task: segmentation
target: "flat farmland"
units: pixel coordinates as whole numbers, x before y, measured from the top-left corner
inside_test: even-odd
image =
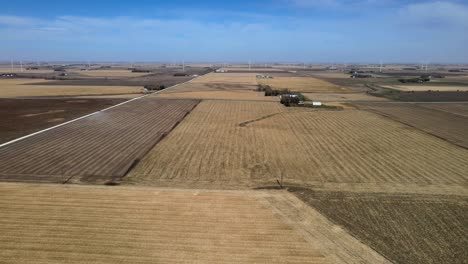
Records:
[[[25,263],[81,263],[85,262],[102,263],[179,263],[183,262],[206,263],[218,263],[221,259],[227,263],[285,262],[292,263],[326,263],[325,259],[318,250],[309,244],[289,226],[284,223],[267,207],[255,198],[235,193],[207,193],[192,191],[169,191],[153,189],[109,189],[92,187],[84,188],[71,187],[21,186],[0,185],[1,195],[0,207],[2,214],[0,229],[2,234],[0,241],[1,247],[0,260],[8,262]]]
[[[146,97],[99,113],[55,129],[39,134],[0,148],[0,181],[21,181],[61,183],[68,182],[83,182],[102,183],[122,177],[136,160],[140,158],[166,135],[199,103],[195,100],[164,100]]]
[[[359,103],[358,106],[363,109],[377,113],[402,123],[409,125],[433,135],[444,139],[457,145],[468,148],[468,117],[457,114],[450,113],[450,110],[446,111],[435,110],[434,108],[422,107],[417,104],[405,103],[398,103],[390,102],[388,103]],[[450,106],[441,106],[446,108],[450,108]]]
[[[149,188],[32,184],[20,184],[0,183],[0,208],[2,215],[0,222],[0,261],[20,263],[81,263],[85,262],[102,263],[310,263],[389,263],[386,259],[330,222],[291,194],[283,191],[214,191]]]
[[[319,211],[334,223],[344,227],[353,235],[395,263],[466,263],[468,256],[466,249],[468,245],[467,231],[468,223],[468,200],[467,196],[439,195],[393,194],[371,193],[323,192],[303,189],[291,189],[298,197]]]
[[[369,95],[365,93],[361,93],[357,92],[353,93],[320,93],[316,92],[318,93],[303,93],[303,95],[307,97],[309,99],[314,101],[331,102],[344,102],[367,101],[388,101],[388,100],[382,97],[378,97]]]
[[[111,106],[123,102],[123,99],[34,99],[0,99],[0,118],[3,122],[0,122],[0,143],[15,139],[39,130],[54,126],[64,122]]]
[[[255,73],[211,73],[198,78],[189,83],[183,84],[166,91],[164,91],[157,95],[158,97],[171,98],[183,98],[206,99],[237,100],[249,100],[272,101],[278,101],[278,99],[274,97],[266,97],[263,92],[256,92],[257,85]]]
[[[257,85],[256,78],[257,73],[209,73],[193,81],[193,83],[211,83],[227,85],[234,84],[236,85],[253,86]]]
[[[298,92],[309,93],[321,92],[322,93],[342,93],[353,92],[348,89],[325,81],[310,77],[275,77],[272,79],[257,79],[258,83],[268,85],[276,89],[287,89]]]
[[[284,72],[284,70],[283,69],[275,68],[269,68],[255,67],[251,67],[250,69],[247,67],[225,67],[227,68],[222,68],[230,72]]]
[[[0,98],[31,97],[35,97],[40,96],[44,97],[51,96],[69,96],[92,95],[105,95],[128,94],[143,94],[143,88],[135,86],[116,86],[84,85],[49,85],[55,81],[30,79],[0,79]],[[43,82],[43,85],[39,84]]]
[[[428,90],[437,91],[468,91],[468,86],[456,85],[438,85],[437,83],[433,83],[431,84],[425,84],[417,85],[419,84],[411,85],[392,85],[388,86],[384,85],[382,87],[394,89],[402,91],[430,91]]]
[[[419,103],[416,105],[424,107],[438,110],[449,113],[463,116],[468,117],[468,103]]]
[[[82,75],[96,77],[138,77],[140,76],[149,75],[150,73],[133,72],[129,70],[93,70],[85,71],[77,70],[73,70],[69,72],[71,72],[76,73]]]
[[[28,74],[29,73],[48,74],[53,74],[55,70],[51,69],[46,69],[30,70],[26,70],[26,66],[21,72],[21,68],[17,64],[12,70],[11,67],[0,67],[0,73],[24,73]]]
[[[315,184],[327,182],[342,183],[388,183],[411,184],[466,184],[468,167],[468,151],[452,144],[405,125],[368,112],[355,110],[333,111],[317,111],[300,108],[286,108],[277,103],[259,102],[216,101],[203,101],[174,131],[154,148],[124,179],[124,183],[146,185],[215,188],[227,188],[256,187],[276,184],[282,173],[287,184]]]

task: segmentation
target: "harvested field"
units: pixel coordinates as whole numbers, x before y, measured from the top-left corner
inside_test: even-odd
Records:
[[[468,258],[468,236],[468,198],[461,196],[448,196],[426,195],[352,193],[340,192],[319,192],[303,189],[291,189],[295,194],[304,201],[312,206],[336,224],[342,226],[354,236],[368,245],[395,263],[465,263]]]
[[[326,182],[347,183],[456,184],[466,184],[468,167],[468,151],[425,133],[375,114],[357,110],[329,111],[298,108],[286,108],[277,103],[262,102],[212,101],[203,101],[174,131],[159,144],[133,169],[128,177],[124,178],[125,183],[146,185],[215,188],[228,188],[255,187],[276,184],[276,180],[283,173],[287,184],[313,184]]]
[[[283,69],[275,68],[265,68],[259,67],[261,68],[255,67],[255,68],[253,67],[249,69],[248,67],[228,67],[226,68],[222,68],[230,72],[284,72],[284,70]]]
[[[31,99],[0,99],[0,118],[3,122],[0,122],[0,143],[8,141],[64,122],[111,106],[125,101],[121,99]]]
[[[298,92],[311,93],[317,93],[315,92],[324,93],[342,93],[353,92],[349,90],[349,89],[335,85],[331,83],[314,78],[310,77],[276,77],[272,79],[259,79],[257,80],[259,84],[265,84],[270,86],[275,89],[287,89]]]
[[[425,107],[421,107],[416,104],[404,103],[392,103],[359,103],[358,106],[363,109],[377,113],[397,121],[419,129],[437,137],[442,138],[452,143],[468,149],[468,117],[462,116],[463,115],[452,114],[447,111],[441,111]]]
[[[400,85],[382,86],[382,87],[394,89],[402,91],[430,91],[428,90],[437,91],[442,91],[440,92],[449,91],[468,91],[468,86],[464,86],[450,85],[451,86],[438,85],[437,86],[436,83],[432,85],[428,84],[416,85]]]
[[[161,139],[165,136],[197,105],[198,101],[194,100],[164,100],[146,97],[94,115],[6,146],[0,149],[0,181],[23,181],[60,183],[65,182],[94,182],[101,183],[124,176],[135,161],[139,159]]]
[[[275,97],[266,97],[263,92],[256,92],[257,85],[255,75],[257,74],[247,73],[210,73],[195,80],[189,83],[183,84],[169,90],[163,92],[157,95],[158,97],[171,98],[182,98],[205,99],[239,100],[279,101],[279,99]]]
[[[27,74],[31,73],[38,74],[53,74],[55,70],[51,69],[47,69],[29,70],[23,69],[23,71],[22,72],[20,66],[13,68],[13,70],[9,67],[0,67],[0,73],[15,73],[20,74],[18,73]]]
[[[97,77],[136,77],[140,76],[149,75],[150,73],[133,72],[129,70],[99,70],[81,71],[77,71],[75,70],[70,72],[76,73],[82,75]]]
[[[251,86],[257,86],[256,77],[257,73],[211,73],[203,76],[193,81],[193,83],[214,84],[230,85],[232,84],[236,85]]]
[[[433,109],[435,109],[441,111],[450,113],[463,116],[468,117],[468,103],[422,103],[416,105],[420,106]]]
[[[129,86],[89,86],[67,85],[50,85],[51,81],[26,79],[0,79],[0,98],[30,97],[45,96],[68,96],[91,95],[105,95],[128,94],[142,94],[143,90],[143,87]],[[34,85],[30,83],[35,83]]]
[[[348,73],[336,72],[314,72],[312,73],[308,73],[311,75],[318,78],[325,78],[342,79],[351,80],[350,76],[352,75]],[[302,71],[301,73],[303,73]]]
[[[109,187],[99,186],[71,186],[0,183],[0,209],[2,213],[0,228],[0,261],[10,263],[81,263],[85,262],[102,263],[300,263],[389,263],[384,258],[345,232],[289,193],[274,191],[235,191],[229,192],[192,190],[188,191],[147,188]]]
[[[167,91],[164,91],[155,96],[165,98],[175,98],[198,99],[208,99],[231,100],[244,100],[267,101],[279,101],[278,97],[269,97],[265,96],[263,92],[256,92],[255,89],[257,87],[246,87],[239,85],[223,85],[211,84],[192,83],[188,84],[184,84],[174,88]]]
[[[331,102],[342,102],[365,101],[388,101],[388,100],[382,97],[377,97],[369,95],[365,93],[341,93],[343,94],[337,93],[303,93],[304,97],[305,96],[309,99],[314,101]]]

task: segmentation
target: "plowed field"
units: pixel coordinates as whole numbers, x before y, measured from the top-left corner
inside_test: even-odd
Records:
[[[468,224],[468,197],[447,195],[443,196],[433,195],[382,194],[335,192],[318,192],[296,189],[294,193],[327,217],[334,223],[344,227],[353,235],[391,260],[396,263],[466,263],[468,256],[467,248],[468,244],[467,230]]]
[[[0,149],[0,180],[7,181],[62,182],[100,182],[122,177],[135,161],[139,159],[170,131],[197,105],[198,101],[192,100],[163,100],[147,97],[111,109],[46,132],[34,136],[4,147]]]
[[[363,103],[357,104],[362,108],[382,115],[390,118],[396,121],[409,125],[433,135],[444,139],[457,145],[468,148],[468,116],[450,113],[450,110],[443,111],[434,109],[435,108],[422,107],[416,104],[402,103],[395,103]],[[426,104],[430,107],[431,104]]]
[[[111,106],[123,102],[124,99],[114,99],[24,99],[0,99],[0,133],[0,144],[20,137],[64,122]]]

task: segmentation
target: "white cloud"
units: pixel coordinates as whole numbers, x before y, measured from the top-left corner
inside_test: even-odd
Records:
[[[398,14],[402,22],[419,26],[428,27],[442,27],[450,31],[450,27],[468,27],[468,6],[456,3],[444,1],[435,1],[437,2],[432,2],[412,4],[408,5],[400,10]]]
[[[394,0],[285,0],[288,2],[296,6],[302,7],[317,8],[361,8],[378,7],[387,5],[391,4],[395,2]]]
[[[36,19],[24,17],[15,16],[1,15],[0,16],[0,25],[13,26],[28,26],[33,25],[38,22],[37,21]]]

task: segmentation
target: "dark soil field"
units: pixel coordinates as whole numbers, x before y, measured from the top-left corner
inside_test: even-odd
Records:
[[[434,109],[454,114],[463,116],[468,117],[468,103],[420,103],[422,104],[418,104],[418,106]]]
[[[57,183],[74,182],[78,183],[83,182],[105,183],[125,176],[126,172],[156,144],[163,138],[198,104],[198,100],[169,100],[146,97],[94,115],[46,132],[39,134],[0,148],[0,181],[24,181]]]
[[[0,99],[0,133],[0,144],[20,137],[70,120],[111,106],[123,102],[123,99],[33,99]]]
[[[351,193],[343,192],[320,192],[304,189],[290,189],[294,194],[302,200],[319,211],[334,223],[343,227],[354,236],[387,258],[396,263],[466,263],[468,256],[468,198],[461,196],[446,196],[428,195]]]
[[[202,75],[211,71],[210,69],[202,68],[193,68],[186,71],[187,76],[174,76],[179,70],[162,69],[157,72],[148,73],[147,75],[136,77],[118,77],[114,78],[98,77],[92,77],[88,76],[84,77],[77,77],[72,75],[67,77],[60,78],[56,77],[53,81],[44,83],[44,82],[36,83],[39,85],[80,85],[87,86],[85,85],[97,86],[133,86],[158,85],[163,85],[167,87],[193,79],[193,75]]]
[[[468,102],[468,92],[444,91],[424,91],[406,92],[391,90],[391,91],[380,93],[368,93],[376,96],[381,96],[389,99],[401,101],[406,102]]]
[[[457,114],[453,114],[448,111],[444,111],[432,108],[419,106],[418,104],[406,103],[398,103],[394,102],[386,103],[381,102],[377,103],[358,103],[359,108],[385,116],[391,119],[411,126],[448,141],[461,147],[468,148],[468,117]]]

